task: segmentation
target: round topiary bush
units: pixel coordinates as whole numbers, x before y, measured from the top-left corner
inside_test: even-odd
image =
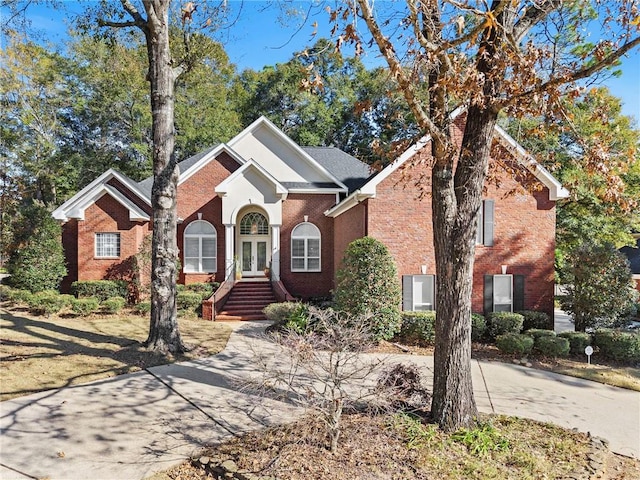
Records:
[[[593,338],[594,345],[599,348],[599,354],[605,358],[618,361],[637,363],[640,362],[640,333],[636,332],[626,332],[618,330],[608,329],[599,329],[594,333]]]
[[[521,333],[524,319],[522,315],[510,312],[494,312],[488,315],[488,327],[489,337],[496,340],[498,336],[510,333]]]
[[[540,336],[535,339],[534,348],[536,352],[544,356],[551,357],[563,357],[569,355],[570,347],[569,341],[565,338],[559,337],[555,336]]]
[[[347,248],[341,266],[336,275],[335,303],[336,310],[345,312],[353,317],[361,317],[365,316],[370,318],[371,330],[375,340],[389,340],[399,331],[401,322],[401,288],[395,264],[386,246],[375,238],[365,237],[353,241]]]
[[[577,332],[567,331],[559,334],[558,333],[558,337],[565,338],[569,341],[570,347],[570,355],[583,355],[586,347],[592,344],[592,338],[590,334],[583,332]]]
[[[35,315],[43,315],[50,316],[58,313],[67,306],[68,300],[54,291],[44,291],[31,295],[28,299],[29,311]]]
[[[556,335],[555,331],[551,330],[543,329],[529,329],[524,332],[525,334],[530,336],[534,338],[534,343],[538,338],[543,337],[555,337]]]
[[[101,306],[106,313],[110,314],[114,314],[119,313],[126,304],[126,300],[122,297],[116,296],[117,297],[112,297],[102,302]]]
[[[534,344],[534,340],[531,336],[515,333],[507,333],[498,336],[496,339],[496,344],[499,350],[504,353],[521,355],[530,353]]]
[[[411,344],[420,344],[433,345],[435,338],[435,327],[436,311],[425,311],[421,312],[417,311],[415,312],[403,312],[401,325],[399,333],[395,337],[400,341]]]
[[[526,310],[524,311],[518,311],[517,313],[523,315],[523,330],[525,331],[533,329],[540,329],[547,330],[553,327],[553,323],[547,313],[539,311]]]
[[[473,342],[480,342],[484,340],[486,332],[487,327],[485,318],[482,314],[473,313],[471,319],[472,323],[472,327],[471,336]]]
[[[84,298],[75,299],[72,304],[72,308],[73,312],[81,316],[87,316],[97,311],[99,307],[100,303],[98,298],[92,297],[88,297]]]

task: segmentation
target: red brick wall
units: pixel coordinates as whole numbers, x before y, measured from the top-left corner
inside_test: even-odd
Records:
[[[333,251],[334,245],[334,230],[333,219],[324,215],[324,212],[335,204],[335,195],[309,194],[289,194],[287,198],[283,203],[283,214],[280,243],[280,274],[282,281],[289,292],[294,296],[304,298],[327,296],[333,287],[334,263]],[[321,272],[291,272],[291,233],[294,227],[300,223],[304,222],[304,215],[308,215],[308,221],[318,227],[321,233]]]
[[[97,280],[109,278],[117,278],[121,275],[127,276],[126,270],[130,268],[130,258],[136,254],[144,236],[148,231],[148,222],[133,222],[129,220],[129,210],[106,193],[85,211],[85,221],[78,221],[77,232],[77,280]],[[120,233],[120,259],[107,258],[95,258],[95,233]]]
[[[63,293],[69,293],[71,284],[78,279],[78,220],[72,219],[62,225],[62,242],[67,270],[67,274],[62,280],[60,288]]]
[[[359,204],[346,212],[334,219],[334,229],[335,233],[334,248],[334,260],[335,270],[339,269],[345,252],[348,245],[357,238],[361,238],[367,234],[366,227],[366,216],[367,212],[365,204]]]
[[[494,247],[477,246],[476,253],[472,307],[475,312],[483,312],[484,274],[501,274],[501,265],[508,265],[507,273],[525,275],[525,309],[537,309],[553,314],[554,259],[555,237],[555,202],[548,201],[548,189],[532,193],[524,192],[520,184],[500,167],[496,167],[500,181],[500,188],[489,184],[484,198],[495,200]],[[433,231],[431,221],[431,200],[429,196],[419,199],[416,189],[410,187],[420,175],[427,173],[423,165],[415,165],[410,168],[411,177],[403,176],[403,168],[399,169],[378,185],[376,198],[368,200],[368,234],[384,242],[394,257],[400,274],[420,274],[420,265],[427,265],[427,274],[435,274],[435,260],[433,248]],[[420,181],[428,185],[428,175]]]
[[[188,224],[198,219],[197,213],[202,213],[202,220],[208,221],[215,227],[217,235],[217,271],[214,275],[206,274],[180,273],[179,282],[187,284],[201,282],[216,281],[220,282],[224,281],[225,261],[225,228],[222,222],[222,199],[216,195],[214,188],[239,167],[238,163],[223,151],[216,159],[211,161],[178,187],[178,216],[184,220],[178,227],[178,247],[180,251],[180,260],[184,263],[183,253],[184,231]]]

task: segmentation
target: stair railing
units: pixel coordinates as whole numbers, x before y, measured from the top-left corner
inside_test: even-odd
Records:
[[[228,266],[225,272],[225,278],[222,284],[216,292],[213,297],[212,303],[213,317],[214,322],[217,314],[216,301],[218,298],[217,294],[219,291],[220,295],[219,298],[221,299],[226,297],[233,287],[235,283],[236,275],[236,260],[234,259],[232,263]]]

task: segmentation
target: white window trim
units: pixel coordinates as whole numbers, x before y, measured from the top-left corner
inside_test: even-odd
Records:
[[[322,270],[321,256],[322,246],[321,233],[319,228],[314,224],[310,222],[302,222],[294,227],[292,230],[291,239],[291,272],[321,272]],[[319,234],[316,236],[300,235],[296,236],[294,233],[297,228],[302,225],[306,225],[308,224],[313,226]],[[294,256],[293,251],[293,244],[294,240],[304,240],[304,256]],[[318,240],[318,257],[309,257],[309,240],[313,240]],[[304,268],[293,268],[294,261],[293,263],[294,258],[297,259],[304,258]],[[318,267],[313,269],[308,268],[309,259],[317,259],[318,261]]]
[[[96,232],[94,236],[94,252],[95,258],[105,259],[109,259],[120,258],[121,254],[121,237],[120,232]],[[107,235],[113,235],[117,240],[117,255],[100,255],[99,250],[100,248],[98,238]],[[103,243],[101,246],[103,248],[107,245]]]
[[[217,250],[218,246],[217,239],[217,231],[214,225],[204,220],[195,220],[186,226],[183,235],[183,248],[184,252],[183,257],[184,262],[183,269],[184,273],[217,273]],[[214,234],[191,234],[187,233],[188,228],[196,223],[204,223],[210,226],[213,230]],[[202,253],[203,251],[203,240],[213,238],[215,242],[215,246],[214,250],[215,256],[211,257],[203,257]],[[187,247],[186,249],[187,238],[191,239],[196,238],[198,239],[198,256],[196,257],[187,256]],[[215,260],[213,261],[214,266],[213,270],[203,270],[203,258]],[[193,269],[189,268],[188,265],[187,259],[198,259],[198,269]]]
[[[509,303],[510,308],[509,312],[513,312],[514,302],[514,284],[513,275],[509,274],[500,274],[498,275],[494,275],[493,278],[493,311],[496,312],[496,305],[508,305],[504,302],[496,303],[496,278],[505,277],[510,279],[510,305]],[[503,309],[498,311],[504,311]]]

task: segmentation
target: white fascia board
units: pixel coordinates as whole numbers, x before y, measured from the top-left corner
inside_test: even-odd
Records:
[[[333,218],[337,217],[363,201],[369,198],[375,198],[375,194],[368,193],[364,193],[359,190],[357,190],[347,197],[341,202],[329,209],[324,212],[324,215]]]
[[[315,169],[330,179],[330,181],[337,184],[342,188],[341,192],[349,191],[347,187],[307,153],[303,149],[267,118],[265,116],[261,116],[234,138],[228,142],[228,145],[232,146],[244,137],[259,127],[263,125],[270,129],[281,141],[290,147],[308,163]]]
[[[512,152],[520,164],[526,168],[542,183],[549,189],[549,199],[553,201],[569,197],[570,193],[559,181],[518,143],[502,128],[497,124],[494,129],[498,134],[498,140],[506,147],[508,151]]]
[[[70,219],[85,220],[85,210],[106,194],[108,194],[129,211],[129,219],[132,221],[149,221],[151,217],[128,198],[115,188],[105,183],[96,186],[90,191],[85,193],[82,198],[67,210],[65,212],[65,218],[53,217],[65,221]]]
[[[106,185],[109,180],[113,178],[118,180],[130,190],[147,205],[151,206],[150,200],[140,191],[135,183],[127,177],[113,169],[109,169],[65,202],[52,212],[53,218],[60,221],[65,222],[70,218],[77,218],[78,212],[81,211],[83,216],[84,210],[89,204],[94,202],[100,195],[96,199],[96,189],[102,185]]]
[[[243,175],[246,170],[253,169],[274,185],[276,193],[285,199],[289,191],[260,165],[252,159],[249,159],[248,161],[219,184],[215,188],[215,192],[220,196],[224,196],[228,191],[232,183],[238,178]]]
[[[223,152],[223,151],[230,155],[240,166],[247,162],[242,157],[226,144],[221,143],[184,172],[181,172],[178,183],[180,185],[196,173],[213,159]]]
[[[344,190],[340,188],[289,188],[288,191],[290,193],[295,193],[316,194],[329,194],[344,193]]]

